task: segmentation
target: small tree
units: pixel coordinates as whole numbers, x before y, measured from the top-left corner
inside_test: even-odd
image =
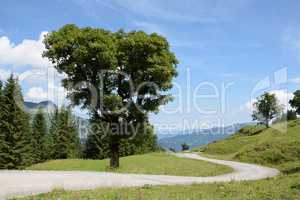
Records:
[[[182,151],[186,151],[190,149],[188,148],[190,148],[188,144],[185,143],[181,144],[182,150]]]
[[[292,98],[289,102],[291,106],[291,107],[295,109],[296,114],[300,114],[300,90],[296,90],[293,94],[294,94],[293,100]]]
[[[253,104],[254,108],[253,115],[252,113],[253,120],[257,120],[262,123],[266,125],[266,127],[270,127],[269,126],[270,121],[281,113],[282,107],[280,106],[275,94],[265,93],[256,99],[258,100]]]

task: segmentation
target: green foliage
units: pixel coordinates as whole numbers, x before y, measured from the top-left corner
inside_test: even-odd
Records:
[[[121,140],[120,153],[121,156],[125,156],[137,154],[143,154],[156,151],[158,150],[157,139],[156,135],[154,133],[153,126],[148,123],[144,123],[138,124],[138,125],[135,129],[133,134],[131,134],[132,136],[129,140],[125,139]]]
[[[54,140],[53,136],[50,131],[42,138],[43,141],[42,142],[44,151],[43,156],[43,160],[47,160],[54,159]]]
[[[182,146],[182,151],[186,151],[190,149],[189,145],[185,143],[184,143],[180,146]]]
[[[28,115],[24,112],[23,107],[23,98],[20,87],[17,80],[12,75],[7,81],[2,92],[1,99],[1,115],[0,113],[1,120],[0,129],[1,139],[0,164],[0,168],[9,169],[23,168],[28,165],[32,164],[32,154],[31,156],[33,150],[30,144],[31,141],[29,119]]]
[[[276,98],[275,94],[264,93],[264,94],[257,98],[257,101],[253,104],[255,109],[252,116],[253,118],[253,120],[257,120],[269,127],[269,122],[275,117],[279,115],[282,109],[278,102],[277,98]]]
[[[295,120],[297,119],[297,115],[296,112],[292,111],[293,110],[288,110],[286,116],[286,117],[288,121]]]
[[[90,28],[79,28],[74,25],[65,25],[62,28],[47,35],[44,41],[46,49],[43,55],[52,61],[56,69],[60,72],[64,72],[67,76],[63,80],[63,86],[69,90],[69,97],[74,105],[78,105],[88,109],[92,117],[110,125],[110,129],[107,133],[109,141],[110,153],[112,160],[112,167],[119,167],[119,147],[122,140],[130,138],[130,134],[123,134],[127,129],[127,125],[136,127],[138,123],[144,123],[147,119],[148,112],[158,112],[159,106],[166,103],[171,100],[170,95],[166,93],[172,86],[172,78],[177,75],[176,69],[177,61],[174,54],[170,50],[169,44],[165,38],[154,33],[150,34],[140,31],[134,31],[127,33],[123,31],[119,31],[114,33],[102,29]],[[78,83],[82,83],[79,88]]]
[[[78,134],[77,130],[78,128],[71,113],[71,109],[62,107],[58,112],[54,114],[50,130],[51,138],[48,138],[47,142],[46,142],[48,146],[51,146],[52,150],[51,155],[51,159],[59,159],[76,158],[80,157],[81,153],[80,143]]]
[[[29,121],[29,116],[23,109],[24,103],[20,87],[16,79],[12,75],[5,85],[4,90],[2,87],[2,82],[0,82],[0,168],[7,169],[23,168],[34,163],[37,163],[52,159],[80,158],[82,155],[82,149],[78,133],[77,131],[78,127],[71,112],[71,108],[62,108],[54,113],[51,118],[50,122],[49,133],[47,122],[42,108],[39,108],[34,116]],[[130,140],[121,139],[119,152],[121,156],[145,153],[155,151],[157,148],[156,137],[153,132],[153,127],[148,124],[140,124],[133,129],[138,131],[132,134]],[[93,134],[90,134],[87,142],[86,157],[94,159],[102,159],[110,156],[109,147],[109,138],[103,132],[92,129]],[[98,121],[92,124],[100,124],[105,123],[101,120],[97,119]]]
[[[8,149],[7,143],[5,139],[5,133],[1,131],[4,127],[5,117],[6,105],[4,103],[3,88],[3,84],[1,80],[0,81],[0,123],[1,121],[0,128],[0,168],[4,168],[5,167],[4,164],[6,161],[8,155],[5,152],[6,149]]]
[[[89,121],[91,125],[90,129],[85,145],[84,153],[84,157],[90,159],[101,159],[108,158],[109,156],[109,142],[107,137],[106,136],[106,128],[104,124],[103,124],[101,120],[93,119]]]
[[[119,152],[120,156],[125,156],[139,154],[143,154],[151,152],[158,150],[157,139],[155,133],[154,135],[153,127],[147,123],[143,123],[136,127],[135,133],[131,134],[133,136],[129,139],[121,139]],[[87,139],[85,146],[84,157],[91,159],[102,159],[110,157],[109,152],[110,154],[109,147],[109,139],[107,136],[108,126],[99,120],[92,120],[90,124],[91,124],[90,132]]]
[[[300,90],[296,90],[293,94],[294,94],[293,100],[292,98],[289,102],[291,106],[291,107],[295,109],[297,114],[300,114]]]
[[[34,150],[33,155],[34,163],[38,163],[43,161],[46,159],[47,155],[48,152],[44,151],[46,150],[44,146],[44,137],[46,137],[47,133],[47,126],[42,108],[39,108],[33,119],[32,124],[32,129],[31,127],[32,133],[32,139],[31,144]]]

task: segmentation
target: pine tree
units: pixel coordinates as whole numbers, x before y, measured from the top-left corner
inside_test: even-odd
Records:
[[[7,153],[7,149],[9,148],[5,140],[4,129],[4,123],[6,122],[4,118],[5,106],[4,102],[3,89],[3,85],[1,79],[0,82],[0,169],[2,169],[6,167],[6,160],[8,160],[9,153],[8,155]]]
[[[69,151],[68,158],[80,158],[82,153],[82,150],[78,131],[79,127],[77,123],[70,107],[69,106],[66,110],[68,132],[69,142]]]
[[[54,146],[54,142],[55,134],[57,129],[58,115],[58,110],[56,109],[52,115],[50,119],[50,125],[48,133],[44,136],[43,141],[44,152],[45,152],[43,156],[44,160],[49,160],[54,159],[55,155]]]
[[[39,108],[33,119],[32,124],[32,146],[34,150],[33,155],[33,162],[36,163],[46,160],[44,154],[48,152],[45,152],[44,143],[44,137],[46,136],[47,132],[47,127],[44,115],[43,109],[41,108]]]
[[[141,123],[134,127],[132,127],[130,131],[134,132],[132,138],[128,140],[120,140],[120,146],[119,150],[120,156],[125,156],[137,154],[142,154],[155,151],[158,149],[157,140],[155,133],[154,135],[153,127],[147,122]],[[84,154],[85,158],[94,159],[102,159],[110,157],[109,150],[108,140],[107,135],[110,135],[105,132],[110,130],[100,121],[94,120],[92,119],[90,122],[90,132],[86,141],[85,146]]]
[[[2,102],[5,107],[1,115],[2,119],[1,120],[0,131],[4,139],[5,144],[1,151],[2,162],[1,167],[2,168],[10,169],[23,168],[26,166],[31,164],[31,154],[32,150],[30,144],[30,132],[29,119],[28,115],[24,111],[24,103],[22,94],[21,89],[18,83],[18,80],[11,75],[4,87],[3,91]]]
[[[121,152],[122,156],[126,156],[136,154],[142,154],[152,152],[157,150],[158,148],[156,135],[154,133],[153,126],[149,124],[149,122],[145,121],[147,122],[137,124],[132,131],[133,131],[133,135],[131,139],[126,142],[124,141],[121,142],[121,150],[123,149],[123,153]]]
[[[57,114],[53,120],[53,124],[51,129],[52,133],[53,143],[53,159],[63,159],[79,157],[80,155],[80,143],[78,134],[76,124],[71,113],[71,111],[68,107],[67,109],[63,107]]]
[[[108,158],[109,156],[109,144],[108,139],[105,134],[105,127],[101,121],[93,118],[90,121],[90,129],[86,142],[85,141],[84,157],[90,159],[101,159]]]

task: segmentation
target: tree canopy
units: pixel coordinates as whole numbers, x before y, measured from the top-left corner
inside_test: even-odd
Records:
[[[80,28],[74,25],[66,25],[57,31],[53,31],[47,35],[44,41],[46,49],[43,55],[50,60],[58,71],[66,75],[62,81],[64,86],[69,92],[68,96],[74,105],[78,105],[87,109],[94,119],[100,119],[103,123],[107,123],[110,129],[104,134],[109,134],[109,139],[111,155],[111,167],[119,167],[119,150],[120,140],[132,136],[132,131],[127,127],[136,127],[138,123],[143,123],[148,120],[148,112],[159,112],[159,106],[165,104],[171,100],[171,96],[167,92],[172,86],[172,79],[177,75],[176,66],[178,62],[175,56],[170,50],[169,44],[165,38],[155,33],[151,34],[147,34],[142,31],[133,31],[127,33],[121,30],[116,32],[111,32],[103,29],[95,28]]]
[[[276,94],[272,94],[265,92],[267,93],[265,93],[257,98],[257,101],[253,104],[254,108],[253,115],[252,113],[253,120],[257,120],[261,122],[267,126],[268,128],[269,126],[270,120],[271,120],[280,114],[282,109],[281,105],[279,105],[279,103],[275,95]]]

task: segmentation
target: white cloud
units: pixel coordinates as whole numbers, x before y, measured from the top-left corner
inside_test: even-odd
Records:
[[[269,92],[272,94],[275,94],[280,104],[284,106],[286,108],[290,107],[289,106],[289,100],[293,98],[294,94],[293,96],[293,93],[289,93],[288,91],[284,90],[274,90]]]
[[[38,102],[42,101],[47,100],[48,96],[48,93],[47,92],[42,89],[44,88],[38,87],[33,87],[31,88],[30,88],[28,92],[25,95],[26,102],[27,101]]]
[[[25,82],[31,85],[40,84],[46,84],[50,82],[60,81],[61,79],[65,77],[65,74],[62,74],[58,73],[56,69],[52,67],[50,67],[46,69],[32,69],[16,74],[19,76],[19,80],[22,82]]]
[[[63,87],[51,84],[49,84],[48,87],[48,99],[55,103],[55,104],[60,106],[66,103],[67,103],[67,98],[66,100],[67,92]]]
[[[30,85],[37,85],[42,84],[44,85],[48,83],[48,82],[59,81],[66,76],[63,74],[58,73],[54,68],[50,67],[46,69],[30,69],[23,72],[19,72],[19,73],[13,71],[9,69],[7,70],[3,68],[2,70],[0,67],[0,80],[4,81],[8,79],[12,72],[15,75],[13,76],[17,76],[20,82],[23,83],[25,82],[29,84]]]
[[[8,37],[4,36],[0,37],[0,66],[3,65],[9,67],[7,71],[5,68],[0,68],[0,79],[7,79],[10,75],[12,71],[16,76],[18,76],[21,84],[25,83],[25,82],[31,86],[24,94],[24,98],[26,101],[41,102],[39,101],[49,100],[53,101],[56,105],[62,105],[66,100],[66,93],[63,87],[58,86],[60,81],[64,76],[63,74],[59,74],[54,68],[48,60],[42,57],[42,53],[45,49],[43,42],[44,37],[47,32],[42,32],[37,40],[33,40],[25,39],[18,44],[14,44]],[[43,88],[47,88],[46,90]]]
[[[66,103],[66,94],[67,94],[66,90],[62,87],[54,85],[49,85],[47,89],[48,90],[46,90],[41,87],[33,87],[28,90],[28,92],[26,92],[24,97],[26,101],[37,102],[46,101],[44,100],[49,100],[56,104],[60,106]]]
[[[9,70],[1,69],[0,67],[0,80],[5,81],[8,77],[9,79],[9,77],[11,73]]]
[[[3,65],[11,65],[14,67],[19,67],[30,66],[36,68],[45,68],[51,65],[49,61],[45,58],[42,57],[42,53],[44,50],[43,38],[47,32],[41,32],[40,36],[38,40],[32,40],[24,39],[21,43],[17,44],[17,45],[12,42],[11,42],[9,38],[5,36],[0,37],[0,64]]]
[[[8,37],[4,36],[0,37],[0,66],[3,65],[9,66],[9,70],[1,69],[0,67],[0,79],[7,79],[12,71],[15,75],[19,77],[21,84],[26,83],[31,87],[28,91],[24,96],[27,101],[32,101],[37,102],[45,100],[50,100],[60,104],[64,102],[65,96],[64,91],[62,87],[57,86],[57,84],[64,76],[63,74],[59,74],[54,68],[48,60],[42,57],[42,53],[45,49],[43,42],[44,37],[47,32],[43,31],[45,32],[41,32],[39,37],[37,40],[33,40],[25,39],[18,44],[14,44]],[[48,87],[49,83],[57,83],[52,86]],[[27,70],[25,71],[21,68],[23,67]],[[42,88],[47,88],[49,89],[45,90]]]

